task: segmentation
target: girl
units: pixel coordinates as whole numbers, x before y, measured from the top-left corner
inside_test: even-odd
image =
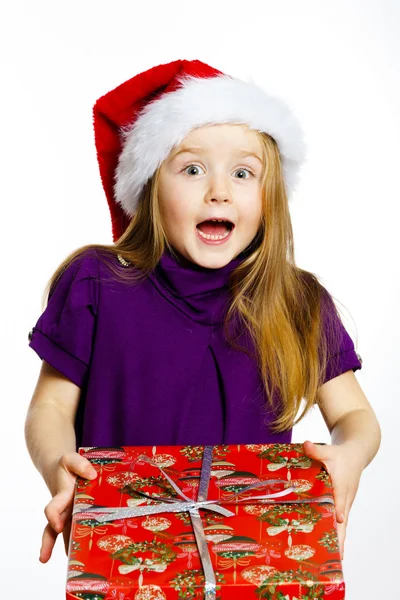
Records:
[[[293,426],[317,403],[332,436],[332,445],[303,444],[306,454],[324,463],[333,481],[342,557],[346,523],[362,471],[376,454],[381,437],[378,422],[353,372],[361,368],[361,359],[341,321],[332,298],[315,275],[296,266],[288,201],[306,154],[301,129],[285,104],[254,85],[229,76],[199,61],[176,60],[137,75],[98,100],[94,108],[95,138],[101,177],[111,214],[114,245],[87,245],[68,256],[50,280],[47,306],[29,335],[30,346],[44,360],[26,419],[26,442],[32,458],[54,497],[44,510],[48,521],[43,536],[40,561],[48,561],[58,534],[62,531],[67,552],[75,477],[96,477],[93,466],[76,452],[80,446],[290,443]],[[294,421],[303,398],[306,404],[298,421]]]

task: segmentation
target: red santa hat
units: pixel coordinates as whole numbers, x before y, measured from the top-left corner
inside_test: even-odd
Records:
[[[288,106],[281,99],[271,95],[252,81],[245,81],[226,74],[198,60],[177,60],[172,62],[156,66],[133,77],[98,99],[93,108],[95,141],[101,178],[111,214],[114,242],[122,235],[135,212],[143,187],[173,148],[178,145],[192,129],[205,125],[231,123],[247,125],[251,129],[267,133],[275,139],[279,149],[288,198],[298,183],[299,169],[306,159],[306,149],[302,129]]]

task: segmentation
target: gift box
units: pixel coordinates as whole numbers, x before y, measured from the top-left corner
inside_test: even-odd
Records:
[[[254,445],[186,446],[125,446],[113,448],[79,448],[79,453],[88,459],[97,471],[97,479],[89,480],[78,477],[76,481],[66,582],[67,600],[168,600],[189,599],[224,600],[265,598],[270,600],[345,599],[345,590],[338,541],[331,480],[323,465],[305,455],[301,444],[260,444]]]

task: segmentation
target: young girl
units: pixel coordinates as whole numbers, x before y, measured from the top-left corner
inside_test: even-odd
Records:
[[[58,534],[62,531],[67,552],[75,477],[96,477],[92,464],[76,452],[80,446],[291,443],[292,427],[317,403],[331,433],[332,445],[303,444],[306,454],[323,462],[332,476],[342,557],[346,523],[362,472],[376,454],[380,441],[379,424],[353,372],[361,368],[361,359],[341,321],[332,297],[313,274],[296,266],[288,199],[295,186],[306,152],[301,129],[286,105],[254,84],[227,75],[199,61],[179,60],[153,68],[132,78],[98,100],[94,108],[94,126],[99,169],[111,212],[114,245],[87,245],[68,256],[50,280],[47,306],[29,334],[30,346],[44,360],[26,419],[26,442],[32,458],[54,497],[44,509],[48,522],[43,535],[40,561],[48,561]],[[298,421],[294,421],[303,398],[306,404]]]

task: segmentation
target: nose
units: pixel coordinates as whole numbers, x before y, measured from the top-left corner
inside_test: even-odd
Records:
[[[229,202],[229,198],[225,195],[219,194],[214,194],[210,199],[211,202]]]
[[[228,184],[224,177],[220,177],[214,176],[211,181],[211,183],[206,198],[207,202],[230,202],[231,198],[230,194],[228,190]]]

